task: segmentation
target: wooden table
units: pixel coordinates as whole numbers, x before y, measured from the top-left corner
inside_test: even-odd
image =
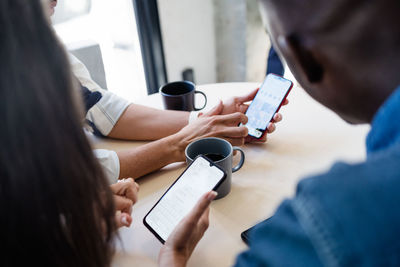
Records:
[[[304,177],[327,170],[333,162],[338,160],[353,161],[359,161],[365,158],[364,142],[369,126],[350,126],[344,122],[332,112],[313,100],[300,88],[294,88],[289,96],[290,104],[281,110],[284,118],[283,122],[279,123],[276,132],[268,137],[268,143],[260,145],[245,145],[246,161],[242,169],[233,175],[232,190],[228,196],[213,203],[211,207],[210,218],[210,226],[204,237],[198,245],[187,266],[231,266],[234,262],[237,254],[247,248],[241,240],[240,234],[243,230],[272,215],[279,204],[283,199],[293,195],[297,182]],[[140,188],[139,199],[133,210],[133,225],[129,228],[120,229],[121,242],[118,246],[118,251],[138,255],[144,258],[151,259],[156,263],[161,243],[143,226],[142,219],[159,198],[184,169],[185,164],[176,162],[156,172],[139,179]],[[256,83],[224,83],[198,86],[198,90],[205,92],[209,100],[206,109],[213,107],[219,99],[226,99],[232,96],[240,96],[258,87]],[[144,142],[129,142],[106,139],[98,139],[94,141],[96,148],[105,148],[117,151],[141,145]],[[136,103],[155,107],[162,108],[161,97],[157,94],[148,97]]]

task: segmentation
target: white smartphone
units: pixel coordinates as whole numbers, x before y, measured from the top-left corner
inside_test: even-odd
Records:
[[[194,207],[204,194],[212,190],[216,190],[226,178],[226,173],[212,162],[203,156],[198,156],[185,170],[164,194],[147,214],[143,220],[144,225],[164,244],[172,232],[178,224]]]
[[[293,86],[293,83],[289,80],[277,75],[273,74],[268,74],[262,85],[261,85],[257,94],[247,110],[246,115],[248,117],[248,121],[246,125],[245,125],[248,129],[249,136],[250,136],[256,139],[260,139],[265,135],[268,125],[272,120],[274,116],[279,110],[283,103]]]

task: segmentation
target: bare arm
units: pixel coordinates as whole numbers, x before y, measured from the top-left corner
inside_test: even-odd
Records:
[[[144,141],[157,140],[176,133],[188,124],[189,112],[179,111],[161,110],[135,104],[131,104],[124,112],[108,136],[112,138],[128,140],[142,140]]]
[[[177,133],[134,149],[120,152],[117,153],[120,163],[120,173],[119,178],[124,178],[128,177],[137,178],[163,167],[171,163],[176,162],[185,161],[184,151],[187,145],[193,141],[202,138],[213,136],[223,138],[229,141],[234,145],[242,145],[247,134],[247,127],[237,127],[238,123],[247,123],[247,117],[241,113],[235,113],[227,115],[219,115],[200,118],[184,128]],[[219,112],[222,107],[222,105],[215,109],[215,112]]]
[[[124,112],[108,136],[112,138],[127,140],[132,140],[149,141],[156,140],[175,134],[188,124],[189,112],[181,111],[161,110],[144,106],[143,105],[131,104]],[[226,101],[223,105],[221,112],[213,115],[223,114],[222,115],[238,112],[245,113],[248,107],[245,103],[252,100],[258,91],[255,90],[244,96],[240,97],[234,97]],[[270,134],[274,131],[275,126],[272,122],[268,128]],[[282,116],[278,114],[274,122],[279,122]],[[207,113],[210,116],[214,109]],[[262,141],[262,143],[266,141],[265,137]],[[287,100],[284,104],[285,106],[288,102]]]
[[[179,161],[179,154],[180,149],[175,140],[174,136],[170,136],[147,144],[134,149],[118,152],[117,153],[120,163],[120,172],[119,179],[130,177],[135,179],[159,169],[171,163]]]
[[[170,111],[159,110],[138,105],[131,104],[119,120],[109,136],[117,139],[140,140],[158,140],[134,149],[117,153],[120,163],[120,173],[119,178],[124,178],[128,177],[137,178],[163,167],[174,162],[184,161],[184,150],[189,143],[198,139],[208,137],[218,137],[226,139],[234,146],[240,146],[244,144],[247,133],[247,127],[236,127],[241,123],[247,123],[247,117],[243,114],[247,109],[245,102],[249,101],[253,98],[257,91],[256,90],[245,96],[229,100],[225,105],[221,102],[217,106],[187,126],[189,113],[190,112]],[[275,129],[275,124],[271,122],[268,128],[268,133],[272,133]],[[279,122],[282,118],[281,114],[276,114],[274,118],[274,122]],[[265,137],[261,142],[267,141]]]

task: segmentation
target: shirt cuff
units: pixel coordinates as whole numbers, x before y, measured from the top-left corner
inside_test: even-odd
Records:
[[[109,184],[113,184],[117,182],[118,180],[119,175],[120,171],[120,166],[119,159],[116,152],[114,151],[107,150],[101,149],[95,149],[94,152],[95,156],[98,160],[100,164],[109,183]]]
[[[102,91],[103,96],[98,103],[91,108],[88,112],[86,118],[87,119],[92,122],[95,126],[104,136],[108,136],[111,131],[116,123],[119,119],[122,114],[131,103],[130,102],[111,93],[106,91],[106,92]]]

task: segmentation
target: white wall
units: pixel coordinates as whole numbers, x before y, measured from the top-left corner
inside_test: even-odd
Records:
[[[263,26],[259,10],[258,2],[253,0],[214,0],[215,8],[216,37],[217,57],[217,66],[218,82],[243,82],[247,81],[254,82],[261,82],[265,78],[267,59],[267,55],[270,45],[269,39]]]
[[[247,60],[246,55],[246,27],[247,23],[246,10],[246,0],[214,0],[216,32],[217,65],[217,76],[218,82],[242,82],[246,80],[246,64]]]
[[[258,1],[250,0],[246,0],[247,8],[247,13],[246,42],[246,81],[253,82],[261,82],[265,79],[266,71],[268,54],[270,47],[270,41],[266,31],[263,25],[259,8]]]
[[[186,68],[194,68],[195,82],[198,84],[212,83],[216,82],[216,58],[215,35],[213,0],[158,0],[158,4],[161,28],[169,82],[170,81],[182,80],[181,73]]]
[[[196,83],[201,84],[219,82],[242,82],[246,81],[261,82],[265,77],[267,56],[270,46],[270,42],[263,26],[258,8],[258,2],[253,0],[158,0],[160,20],[169,81],[182,80],[181,74],[184,69],[189,67],[194,69]]]

